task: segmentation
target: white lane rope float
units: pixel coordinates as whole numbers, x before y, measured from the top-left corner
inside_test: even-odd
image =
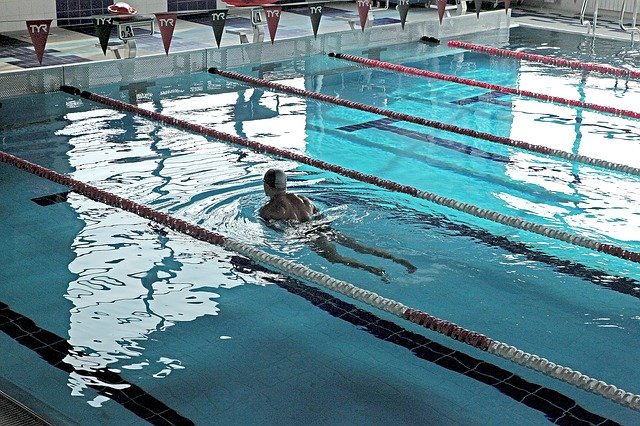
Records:
[[[287,274],[298,277],[409,321],[413,323],[507,360],[537,371],[635,410],[640,410],[640,395],[631,393],[616,386],[586,375],[580,372],[550,361],[545,358],[524,351],[506,343],[497,341],[477,332],[469,330],[449,321],[438,318],[418,309],[411,308],[397,301],[390,299],[296,263],[265,252],[247,244],[229,239],[222,235],[117,195],[10,154],[0,151],[0,161],[67,187],[75,192],[92,200],[123,210],[167,227],[175,231],[243,255],[256,262],[268,265]]]
[[[503,145],[588,165],[631,174],[640,176],[640,168],[599,159],[579,154],[575,154],[560,150],[483,132],[457,126],[393,111],[357,102],[289,86],[274,82],[245,75],[235,72],[222,70],[215,68],[209,68],[209,73],[218,75],[257,86],[261,86],[286,93],[315,99],[346,107],[376,114],[394,119],[476,138]]]
[[[86,99],[106,105],[119,110],[133,113],[153,120],[249,148],[260,153],[266,153],[296,161],[303,164],[329,171],[360,181],[393,191],[402,193],[481,218],[505,225],[607,254],[640,264],[640,252],[631,251],[618,246],[599,242],[590,238],[572,234],[494,211],[482,208],[466,203],[408,186],[316,159],[297,153],[278,148],[219,131],[209,127],[189,122],[185,120],[152,111],[121,101],[68,86],[62,86],[60,90],[73,95],[78,95]]]

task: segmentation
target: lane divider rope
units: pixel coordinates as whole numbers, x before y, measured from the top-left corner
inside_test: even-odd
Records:
[[[402,184],[309,157],[305,155],[263,144],[237,136],[218,131],[212,128],[149,110],[121,101],[68,86],[62,86],[61,90],[111,107],[123,111],[134,113],[147,118],[249,148],[260,153],[267,153],[299,162],[320,169],[325,170],[396,192],[402,193],[481,218],[548,237],[638,263],[640,263],[640,252],[631,251],[618,246],[599,242],[590,238],[572,234],[564,231],[554,229],[518,218],[476,206]]]
[[[629,70],[595,63],[588,63],[576,60],[571,60],[549,56],[528,53],[474,44],[455,40],[448,41],[448,46],[485,53],[494,56],[498,56],[522,59],[554,66],[575,69],[582,69],[588,71],[593,71],[605,74],[635,78],[640,78],[640,71]]]
[[[256,262],[269,265],[286,273],[306,280],[402,318],[418,325],[497,356],[594,393],[619,404],[640,411],[640,396],[551,361],[536,355],[525,352],[513,346],[490,338],[482,334],[462,327],[452,322],[431,315],[420,310],[408,307],[397,301],[383,297],[374,292],[367,290],[296,263],[265,252],[247,244],[230,239],[222,235],[131,200],[103,190],[97,187],[7,153],[0,150],[0,161],[67,187],[77,193],[90,199],[128,212],[157,223],[175,231],[243,255]]]
[[[257,78],[235,72],[222,70],[215,68],[209,68],[210,73],[258,86],[266,87],[283,92],[319,100],[350,108],[372,113],[398,120],[404,121],[489,141],[508,146],[589,165],[636,175],[640,175],[640,168],[630,166],[563,151],[491,134],[457,126],[400,113],[361,103],[285,85],[271,81]]]
[[[330,56],[365,65],[404,73],[457,83],[520,96],[532,98],[555,103],[568,105],[596,111],[603,112],[618,116],[624,116],[638,119],[640,116],[639,112],[568,99],[551,95],[543,94],[526,90],[522,90],[490,83],[482,82],[474,80],[405,66],[377,60],[370,59],[348,54],[336,53],[329,53]]]

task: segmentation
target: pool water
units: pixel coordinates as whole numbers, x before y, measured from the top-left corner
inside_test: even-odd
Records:
[[[5,326],[0,334],[2,379],[42,413],[59,423],[102,424],[171,423],[478,424],[529,424],[572,421],[637,423],[640,413],[422,328],[356,301],[279,274],[276,269],[150,223],[134,215],[89,200],[60,186],[0,163],[4,266],[0,272],[0,313],[26,325],[19,330]],[[3,101],[1,149],[10,153],[379,294],[638,394],[640,375],[636,368],[640,325],[640,272],[636,263],[502,225],[295,162],[255,152],[60,92]],[[640,177],[574,163],[310,99],[250,86],[208,72],[126,86],[105,86],[89,90],[168,115],[519,218],[640,252]],[[362,66],[326,56],[313,56],[294,61],[241,67],[238,72],[379,107],[640,168],[640,121]],[[379,52],[381,60],[501,85],[631,110],[636,107],[640,83],[449,48],[413,42]],[[289,172],[289,189],[312,198],[334,230],[415,264],[415,273],[391,261],[338,246],[338,252],[386,271],[386,278],[325,259],[310,247],[309,237],[299,228],[273,229],[256,217],[263,202],[262,174],[274,166]],[[582,37],[513,28],[507,48],[603,63],[607,60]],[[639,67],[622,44],[610,65]],[[481,44],[487,40],[477,36],[464,39]],[[548,43],[534,50],[536,37]]]

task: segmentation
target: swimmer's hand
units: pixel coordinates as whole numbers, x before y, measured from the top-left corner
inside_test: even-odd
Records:
[[[408,273],[412,273],[416,272],[417,268],[416,266],[405,260],[403,260],[400,262],[399,263],[407,268]]]
[[[388,283],[390,282],[388,275],[384,269],[371,266],[367,265],[362,265],[361,268],[369,272],[379,276],[382,280],[383,282]]]

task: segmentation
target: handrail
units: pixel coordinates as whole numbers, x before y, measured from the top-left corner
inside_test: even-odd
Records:
[[[594,36],[597,23],[598,12],[599,6],[599,0],[595,0],[593,18],[593,22],[585,20],[585,16],[587,5],[588,7],[589,0],[584,0],[581,7],[580,18],[580,24],[587,26],[587,34],[591,32]]]
[[[622,30],[631,34],[631,42],[634,43],[635,38],[635,34],[638,33],[640,40],[640,28],[637,27],[638,2],[635,0],[633,1],[632,14],[632,22],[631,27],[627,27],[624,23],[624,19],[626,7],[626,0],[623,0],[621,10],[620,16],[619,25]]]

